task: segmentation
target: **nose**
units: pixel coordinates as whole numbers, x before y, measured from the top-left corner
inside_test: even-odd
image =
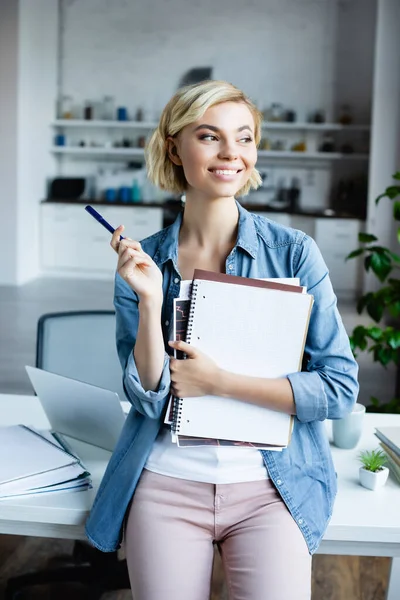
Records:
[[[238,158],[238,150],[234,141],[226,140],[221,146],[219,152],[219,158],[225,160],[230,160],[230,161],[234,160]]]

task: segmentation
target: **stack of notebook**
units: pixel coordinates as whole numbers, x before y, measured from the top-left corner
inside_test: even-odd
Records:
[[[7,460],[2,460],[0,464],[0,499],[29,495],[83,490],[91,487],[90,475],[78,458],[65,448],[62,443],[50,433],[44,432],[39,432],[32,428],[21,425],[0,427],[0,446],[3,450],[3,456],[7,455]]]
[[[386,454],[388,465],[395,478],[400,484],[400,427],[392,426],[388,427],[380,427],[376,429],[375,434],[380,441],[380,444]]]
[[[302,361],[313,299],[296,279],[264,280],[239,277],[196,270],[192,282],[182,282],[180,297],[175,300],[174,309],[175,340],[184,340],[209,356],[224,370],[248,376],[268,378],[279,378],[301,370]],[[180,446],[221,445],[249,446],[280,451],[289,444],[293,425],[293,416],[235,399],[210,396],[203,397],[171,398],[165,421],[171,425],[172,440]]]

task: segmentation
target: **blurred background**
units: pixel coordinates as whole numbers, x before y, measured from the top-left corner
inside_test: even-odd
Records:
[[[147,0],[141,3],[124,0],[0,0],[0,386],[0,392],[33,393],[23,366],[35,363],[36,323],[42,313],[65,310],[112,308],[115,256],[109,246],[109,234],[82,210],[91,202],[114,226],[124,223],[129,236],[140,240],[172,222],[182,205],[181,199],[159,191],[148,182],[144,165],[144,146],[166,102],[180,85],[208,78],[228,80],[244,90],[263,112],[264,119],[258,164],[263,180],[261,189],[240,200],[248,209],[314,236],[327,262],[345,325],[350,334],[355,325],[371,323],[369,317],[357,315],[356,301],[365,291],[377,289],[375,279],[365,272],[359,260],[344,261],[347,255],[358,246],[358,233],[366,231],[378,236],[381,244],[397,250],[390,201],[375,205],[375,199],[389,184],[400,163],[400,3],[396,0],[246,0],[202,0]],[[384,369],[362,353],[359,357],[361,390],[360,401],[367,405],[371,395],[387,400],[394,395],[396,368]]]
[[[399,3],[395,0],[253,0],[245,4],[237,0],[205,1],[149,0],[143,3],[120,0],[0,1],[0,223],[0,297],[2,337],[0,343],[0,391],[25,392],[30,388],[22,365],[33,362],[36,318],[48,310],[111,307],[115,257],[108,245],[109,235],[82,210],[87,202],[100,206],[99,211],[115,226],[123,222],[130,237],[141,239],[173,221],[182,201],[158,190],[147,181],[143,147],[166,102],[181,84],[206,78],[225,79],[244,89],[265,115],[258,164],[263,180],[261,189],[240,200],[247,208],[312,235],[323,252],[348,330],[364,319],[356,314],[355,303],[361,294],[376,284],[366,275],[360,260],[344,261],[347,254],[358,246],[358,232],[370,231],[385,245],[395,245],[390,202],[382,202],[377,210],[374,199],[389,184],[399,162],[400,100]],[[367,403],[370,395],[392,395],[393,374],[364,368],[360,359],[363,379],[361,400]]]

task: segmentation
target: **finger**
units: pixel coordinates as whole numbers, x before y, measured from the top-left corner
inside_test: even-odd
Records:
[[[122,252],[127,248],[131,248],[139,252],[143,252],[142,249],[141,244],[135,240],[133,240],[129,238],[124,238],[120,243],[119,245],[120,253]]]
[[[120,242],[120,236],[124,230],[124,226],[120,224],[115,230],[112,236],[110,243],[111,246],[117,253]]]
[[[182,341],[169,341],[168,344],[173,348],[181,351],[191,358],[195,358],[198,354],[197,350],[187,343]]]
[[[170,357],[170,369],[171,373],[175,373],[177,370],[179,366],[178,359],[174,358],[175,357]]]
[[[127,248],[120,256],[118,262],[117,268],[119,269],[125,265],[130,261],[133,261],[134,265],[138,267],[150,267],[151,263],[148,259],[139,252],[131,248]]]
[[[182,396],[182,390],[179,388],[173,385],[171,385],[170,390],[175,397],[177,398],[181,398]]]

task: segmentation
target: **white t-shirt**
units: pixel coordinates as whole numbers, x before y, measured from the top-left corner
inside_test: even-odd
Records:
[[[168,427],[162,427],[156,439],[151,452],[144,467],[148,470],[162,475],[199,482],[219,484],[246,482],[262,480],[268,478],[268,472],[263,460],[261,452],[257,449],[244,447],[214,447],[210,446],[194,447],[178,447],[171,439],[171,434]]]

